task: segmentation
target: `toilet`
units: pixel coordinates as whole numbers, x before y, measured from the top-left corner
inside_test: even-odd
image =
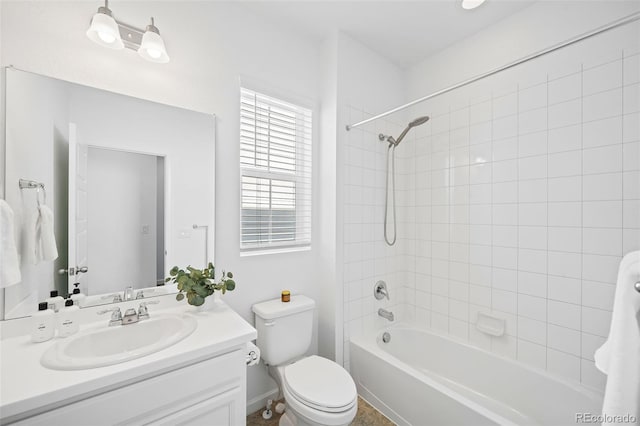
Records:
[[[278,298],[253,305],[252,309],[255,314],[255,323],[258,334],[257,345],[261,351],[261,358],[269,368],[269,373],[276,381],[285,400],[287,408],[279,422],[279,426],[298,426],[315,425],[338,426],[350,424],[357,412],[357,391],[354,381],[346,370],[333,361],[316,355],[304,357],[311,344],[315,301],[303,295],[291,295],[291,302],[283,302]]]

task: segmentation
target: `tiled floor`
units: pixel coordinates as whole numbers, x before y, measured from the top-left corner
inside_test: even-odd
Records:
[[[392,426],[395,424],[358,396],[358,411],[354,420],[351,425],[354,426]],[[262,417],[262,409],[248,416],[247,417],[247,426],[274,426],[278,424],[280,415],[275,413],[271,419],[265,421]]]

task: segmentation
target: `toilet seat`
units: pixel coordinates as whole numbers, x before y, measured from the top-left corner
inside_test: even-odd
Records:
[[[356,398],[350,408],[346,408],[346,411],[338,412],[326,412],[311,407],[299,400],[289,392],[288,388],[284,386],[283,390],[284,398],[287,405],[287,410],[284,415],[292,413],[302,421],[294,424],[314,425],[333,426],[344,426],[348,425],[352,422],[356,415],[358,407]]]
[[[331,360],[314,355],[303,359],[285,367],[283,377],[283,386],[289,395],[304,406],[326,413],[342,413],[351,409],[357,404],[357,391],[352,378],[346,370]]]

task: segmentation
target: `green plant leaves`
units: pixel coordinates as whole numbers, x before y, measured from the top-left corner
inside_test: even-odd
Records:
[[[176,296],[176,300],[180,301],[186,297],[188,303],[194,306],[198,306],[202,305],[207,297],[213,294],[216,290],[221,291],[223,295],[228,291],[233,291],[236,286],[235,281],[231,279],[234,275],[230,272],[223,272],[220,280],[217,284],[214,280],[215,276],[215,267],[210,261],[205,269],[196,269],[190,265],[186,267],[186,271],[175,266],[169,271],[170,277],[165,278],[165,282],[173,282],[177,284],[177,288],[179,292]]]
[[[236,284],[234,280],[228,279],[230,280],[226,280],[225,283],[226,290],[231,291],[233,291],[235,288]]]

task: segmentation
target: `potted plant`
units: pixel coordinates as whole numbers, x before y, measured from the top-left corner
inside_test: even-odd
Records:
[[[215,281],[215,267],[210,261],[206,268],[202,269],[193,268],[192,266],[187,266],[185,271],[175,265],[169,272],[170,276],[165,279],[165,282],[176,282],[179,293],[175,296],[178,301],[182,300],[186,297],[188,304],[195,306],[200,306],[204,304],[207,297],[212,295],[217,291],[221,291],[223,295],[227,291],[233,291],[236,285],[231,272],[222,271],[222,276],[218,282]]]

